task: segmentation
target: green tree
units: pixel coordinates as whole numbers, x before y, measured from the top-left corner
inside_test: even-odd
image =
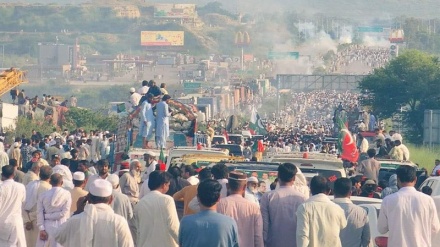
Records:
[[[360,84],[360,89],[367,93],[367,97],[362,98],[363,104],[371,107],[374,112],[381,118],[388,118],[400,111],[401,107],[405,107],[407,110],[404,114],[404,119],[408,128],[407,136],[410,141],[416,143],[421,143],[423,136],[423,116],[424,110],[434,107],[438,108],[440,101],[440,64],[438,58],[423,52],[415,50],[409,50],[404,52],[398,57],[390,62],[386,67],[380,69],[376,69],[373,73],[362,80]]]
[[[95,130],[97,129],[102,130],[115,131],[117,128],[117,116],[109,116],[105,114],[101,111],[93,111],[88,109],[80,108],[70,108],[66,115],[66,122],[69,127],[78,128],[82,128],[86,130]]]

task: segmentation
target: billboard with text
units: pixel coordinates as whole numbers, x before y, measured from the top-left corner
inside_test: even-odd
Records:
[[[154,17],[157,18],[195,18],[196,16],[196,5],[194,4],[155,4],[154,9]]]
[[[142,31],[141,34],[141,45],[144,46],[183,46],[184,44],[184,31]]]

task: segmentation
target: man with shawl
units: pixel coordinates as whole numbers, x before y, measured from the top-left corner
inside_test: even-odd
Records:
[[[58,247],[62,246],[55,242],[54,236],[56,229],[70,217],[71,197],[70,192],[62,188],[63,180],[62,175],[56,173],[51,175],[50,179],[51,189],[41,194],[41,196],[38,200],[37,207],[37,226],[40,231],[36,246],[37,247]]]
[[[107,247],[134,247],[132,236],[127,222],[122,216],[115,214],[110,205],[112,201],[112,193],[113,191],[111,183],[102,179],[96,179],[90,185],[89,190],[90,194],[86,197],[89,204],[87,204],[82,212],[77,211],[78,214],[73,216],[56,231],[55,236],[55,240],[59,243],[65,246],[94,247],[106,246]]]

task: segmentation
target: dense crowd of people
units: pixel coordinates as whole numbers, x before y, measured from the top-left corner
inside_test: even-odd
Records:
[[[259,179],[257,172],[246,173],[231,170],[223,162],[203,168],[195,164],[166,167],[160,163],[148,144],[155,130],[156,147],[164,148],[169,134],[169,118],[172,114],[167,105],[169,97],[164,84],[160,88],[152,81],[144,81],[140,89],[130,88],[130,118],[140,117],[139,135],[143,138],[146,151],[141,159],[131,159],[124,153],[116,163],[114,136],[107,131],[98,130],[87,132],[82,129],[44,134],[32,131],[29,136],[20,137],[6,150],[3,144],[4,137],[0,137],[0,165],[1,169],[0,196],[0,239],[0,246],[34,246],[38,247],[101,246],[227,247],[283,247],[287,245],[301,247],[370,246],[372,238],[368,213],[364,208],[354,205],[349,197],[357,196],[383,199],[377,223],[379,233],[388,235],[388,246],[435,246],[433,239],[440,238],[440,224],[436,207],[440,209],[440,198],[429,198],[429,188],[424,188],[423,193],[414,190],[418,181],[416,167],[404,165],[397,168],[395,174],[386,177],[384,181],[379,180],[380,163],[376,158],[389,158],[401,161],[410,161],[409,149],[403,144],[402,134],[384,131],[372,113],[361,109],[358,93],[317,91],[305,93],[292,93],[291,98],[280,113],[266,118],[268,133],[263,136],[262,149],[253,150],[252,143],[236,143],[244,146],[244,157],[254,161],[256,152],[277,153],[317,152],[335,154],[339,153],[334,138],[330,140],[338,123],[336,119],[343,119],[355,131],[374,131],[374,138],[369,142],[361,133],[353,136],[360,156],[358,162],[352,162],[346,167],[350,177],[331,180],[317,174],[309,181],[296,165],[289,163],[278,164],[275,181],[264,175]],[[218,129],[214,122],[207,125],[208,143],[216,132],[224,135],[224,129]],[[432,175],[440,172],[440,161],[436,162]],[[46,105],[52,97],[47,97],[43,101]],[[334,195],[333,202],[328,195]]]
[[[256,177],[237,171],[230,172],[226,165],[220,164],[201,169],[188,165],[183,167],[173,166],[166,172],[155,167],[154,155],[148,152],[143,160],[122,161],[119,171],[111,174],[108,160],[100,159],[93,168],[87,166],[87,161],[78,161],[76,170],[75,158],[60,161],[58,155],[54,155],[49,165],[38,154],[33,158],[30,170],[24,175],[17,167],[17,162],[2,167],[2,181],[0,185],[0,219],[5,223],[1,228],[0,246],[188,246],[192,247],[219,246],[284,246],[288,243],[293,246],[368,246],[372,238],[367,210],[351,203],[350,196],[356,195],[357,185],[352,178],[338,178],[330,189],[329,180],[321,176],[313,176],[308,187],[305,177],[295,165],[288,163],[278,165],[276,182],[268,188],[265,181],[259,181]],[[383,190],[384,197],[377,224],[380,234],[388,233],[388,246],[433,246],[430,239],[437,236],[440,226],[435,205],[440,206],[440,201],[415,190],[416,168],[402,165],[390,179],[399,183],[400,190],[394,183]],[[374,187],[373,177],[367,171],[369,167],[364,167],[367,178],[363,187]],[[141,173],[141,161],[147,169]],[[334,195],[333,203],[328,197],[330,193]],[[377,193],[367,189],[361,193]],[[66,186],[68,180],[73,187]]]
[[[329,68],[331,73],[337,72],[355,62],[359,62],[368,67],[372,70],[376,68],[380,68],[384,66],[388,63],[390,56],[388,48],[374,47],[370,47],[363,45],[352,44],[345,48],[337,52],[336,57]]]

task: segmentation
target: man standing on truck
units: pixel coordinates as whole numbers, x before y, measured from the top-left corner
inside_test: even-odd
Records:
[[[142,103],[141,110],[141,125],[140,132],[143,138],[143,145],[144,149],[149,149],[148,142],[151,138],[153,134],[153,130],[155,126],[155,116],[154,116],[152,104],[153,96],[152,94],[147,94],[146,96],[146,100]]]
[[[375,159],[376,154],[376,150],[374,149],[369,149],[367,152],[369,158],[360,162],[359,166],[357,167],[357,171],[362,174],[369,179],[375,180],[376,185],[379,181],[378,180],[379,171],[381,167],[381,166],[380,162]]]
[[[169,136],[169,118],[171,114],[169,110],[168,103],[171,98],[169,95],[164,95],[161,102],[159,102],[156,106],[156,146],[159,148],[164,148],[166,147],[167,139]]]

